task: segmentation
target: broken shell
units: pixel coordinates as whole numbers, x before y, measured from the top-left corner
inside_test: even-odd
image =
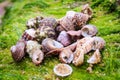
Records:
[[[71,44],[71,40],[69,35],[68,35],[66,31],[62,31],[59,35],[57,39],[57,41],[58,41],[64,45],[62,46],[67,46]]]
[[[59,55],[59,58],[61,62],[66,63],[71,63],[71,62],[73,59],[73,52],[68,48],[66,48],[62,51],[61,52]]]
[[[96,64],[100,62],[101,60],[101,55],[98,49],[97,49],[92,56],[92,58],[91,56],[89,60],[86,61],[91,64]]]
[[[96,27],[93,25],[85,25],[81,30],[81,32],[82,36],[86,37],[91,36],[95,36],[97,33],[98,32]]]
[[[41,46],[38,42],[30,40],[31,41],[27,41],[27,44],[26,49],[28,50],[26,50],[30,57],[31,58],[32,58],[33,63],[37,65],[41,63],[44,57],[44,55],[42,51],[40,50],[41,48]]]
[[[25,55],[25,48],[26,44],[24,40],[22,39],[18,41],[17,44],[11,47],[11,51],[12,57],[14,60],[15,61],[17,62],[22,60],[22,59]]]
[[[24,34],[22,35],[22,39],[24,39],[26,41],[31,40],[35,40],[36,34],[35,36],[36,31],[33,29],[27,29],[29,30],[25,30]]]
[[[48,52],[55,49],[63,48],[63,45],[60,43],[50,38],[47,38],[42,41],[42,45],[44,50],[44,52]]]
[[[72,74],[72,69],[69,65],[65,64],[59,64],[55,66],[53,70],[56,75],[61,77],[70,76],[68,75]]]
[[[32,60],[34,64],[39,65],[41,63],[44,58],[44,54],[41,50],[37,50],[33,53]]]
[[[105,40],[103,38],[99,37],[93,37],[94,41],[93,51],[94,50],[99,49],[100,50],[104,48],[105,46]]]

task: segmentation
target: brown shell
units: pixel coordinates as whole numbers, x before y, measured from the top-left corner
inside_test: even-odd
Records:
[[[14,60],[15,61],[17,62],[22,60],[22,59],[25,55],[25,48],[26,44],[24,40],[23,41],[22,39],[18,41],[17,44],[11,47],[11,51],[12,57]]]

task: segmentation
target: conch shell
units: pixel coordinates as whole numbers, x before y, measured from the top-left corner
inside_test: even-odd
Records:
[[[22,39],[18,41],[17,44],[11,47],[11,51],[12,57],[14,60],[15,61],[17,62],[22,60],[22,59],[25,55],[25,50],[26,44],[24,40]]]
[[[97,28],[93,25],[85,25],[81,30],[81,32],[82,36],[86,37],[90,36],[91,37],[96,35],[98,31],[97,32]]]
[[[28,41],[27,42],[26,50],[30,57],[31,58],[32,58],[33,63],[37,65],[39,65],[42,61],[44,58],[44,54],[41,50],[41,46],[38,42],[30,40]]]

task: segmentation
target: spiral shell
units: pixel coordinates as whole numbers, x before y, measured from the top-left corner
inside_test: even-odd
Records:
[[[12,46],[11,49],[12,59],[13,57],[14,61],[18,62],[22,60],[25,55],[25,50],[26,44],[24,40],[22,39],[18,41],[16,45]]]

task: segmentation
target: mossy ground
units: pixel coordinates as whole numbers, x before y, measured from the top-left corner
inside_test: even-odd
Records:
[[[11,46],[14,45],[21,36],[23,32],[26,28],[25,25],[27,20],[34,17],[39,16],[49,17],[60,18],[65,15],[66,11],[71,10],[80,11],[81,7],[81,4],[84,4],[88,2],[80,2],[79,0],[79,6],[74,6],[73,3],[77,3],[72,0],[66,0],[62,2],[62,0],[44,0],[46,1],[40,0],[15,0],[12,7],[7,8],[7,12],[3,18],[3,24],[0,28],[0,80],[48,80],[56,80],[57,76],[55,76],[53,72],[53,68],[56,64],[60,63],[58,59],[58,57],[53,57],[45,58],[43,63],[41,65],[37,66],[34,65],[29,57],[27,55],[25,58],[22,62],[18,63],[14,62],[11,56],[10,49]],[[88,55],[85,56],[85,62],[82,66],[76,67],[72,64],[69,65],[71,65],[73,69],[73,73],[69,76],[64,78],[60,78],[60,79],[65,80],[119,80],[120,78],[120,30],[120,20],[115,17],[118,16],[114,13],[105,14],[107,13],[100,8],[102,7],[98,7],[93,9],[94,13],[93,17],[90,21],[89,23],[94,25],[98,28],[98,32],[97,36],[103,37],[106,41],[106,45],[105,49],[101,52],[102,56],[102,62],[99,64],[95,65],[93,69],[93,73],[91,74],[86,71],[86,69],[88,66],[87,62]]]

